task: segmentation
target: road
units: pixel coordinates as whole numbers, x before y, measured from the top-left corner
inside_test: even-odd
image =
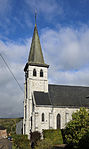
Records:
[[[0,149],[12,149],[12,143],[7,139],[0,139]]]

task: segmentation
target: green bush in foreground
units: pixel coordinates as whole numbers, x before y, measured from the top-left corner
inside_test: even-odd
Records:
[[[47,139],[44,139],[40,141],[38,141],[36,147],[35,145],[35,149],[51,149],[53,146],[53,144],[51,140],[46,138]]]
[[[46,138],[51,140],[54,145],[57,144],[63,144],[63,140],[61,132],[61,130],[59,129],[53,130],[55,129],[50,129],[48,130],[43,130],[43,138],[46,139]]]
[[[89,129],[88,132],[83,136],[79,142],[79,149],[89,149]]]
[[[14,135],[13,137],[13,141],[14,145],[16,148],[17,149],[31,149],[30,146],[30,141],[28,139],[27,135]]]
[[[66,143],[68,144],[72,144],[73,146],[73,147],[77,148],[82,144],[80,143],[85,144],[85,141],[83,140],[87,140],[84,138],[87,138],[87,135],[85,135],[89,133],[89,110],[87,110],[84,108],[80,108],[80,110],[72,114],[72,120],[66,125],[65,132]],[[87,143],[86,141],[86,145],[88,143],[89,145],[89,139]],[[85,147],[83,148],[85,149]]]
[[[41,133],[37,131],[33,131],[35,132],[31,132],[30,135],[30,141],[34,143],[35,146],[37,142],[40,141],[41,137]]]

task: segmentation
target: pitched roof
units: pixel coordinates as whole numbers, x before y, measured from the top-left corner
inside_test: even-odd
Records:
[[[36,103],[36,105],[51,105],[50,99],[49,98],[49,94],[47,93],[42,92],[34,91],[34,96]]]
[[[37,28],[37,27],[36,23],[35,26],[32,40],[30,51],[28,59],[28,64],[33,65],[39,65],[40,67],[40,65],[45,67],[49,67],[47,66],[49,65],[45,64],[42,51],[40,42]]]
[[[80,107],[84,106],[85,107],[89,107],[89,98],[85,98],[87,97],[88,94],[89,96],[89,87],[76,86],[72,86],[58,85],[53,85],[51,84],[47,87],[49,87],[49,95],[51,99],[53,106],[60,106],[75,107]]]

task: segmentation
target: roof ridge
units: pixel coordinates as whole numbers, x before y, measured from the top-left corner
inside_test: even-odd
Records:
[[[89,88],[89,86],[85,86],[75,85],[69,85],[57,84],[47,84],[50,85],[56,86],[67,87],[78,87],[85,88]]]

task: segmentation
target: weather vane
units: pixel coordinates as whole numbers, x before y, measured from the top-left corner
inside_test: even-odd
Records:
[[[37,13],[37,9],[35,9],[35,25],[36,23],[36,19]]]

